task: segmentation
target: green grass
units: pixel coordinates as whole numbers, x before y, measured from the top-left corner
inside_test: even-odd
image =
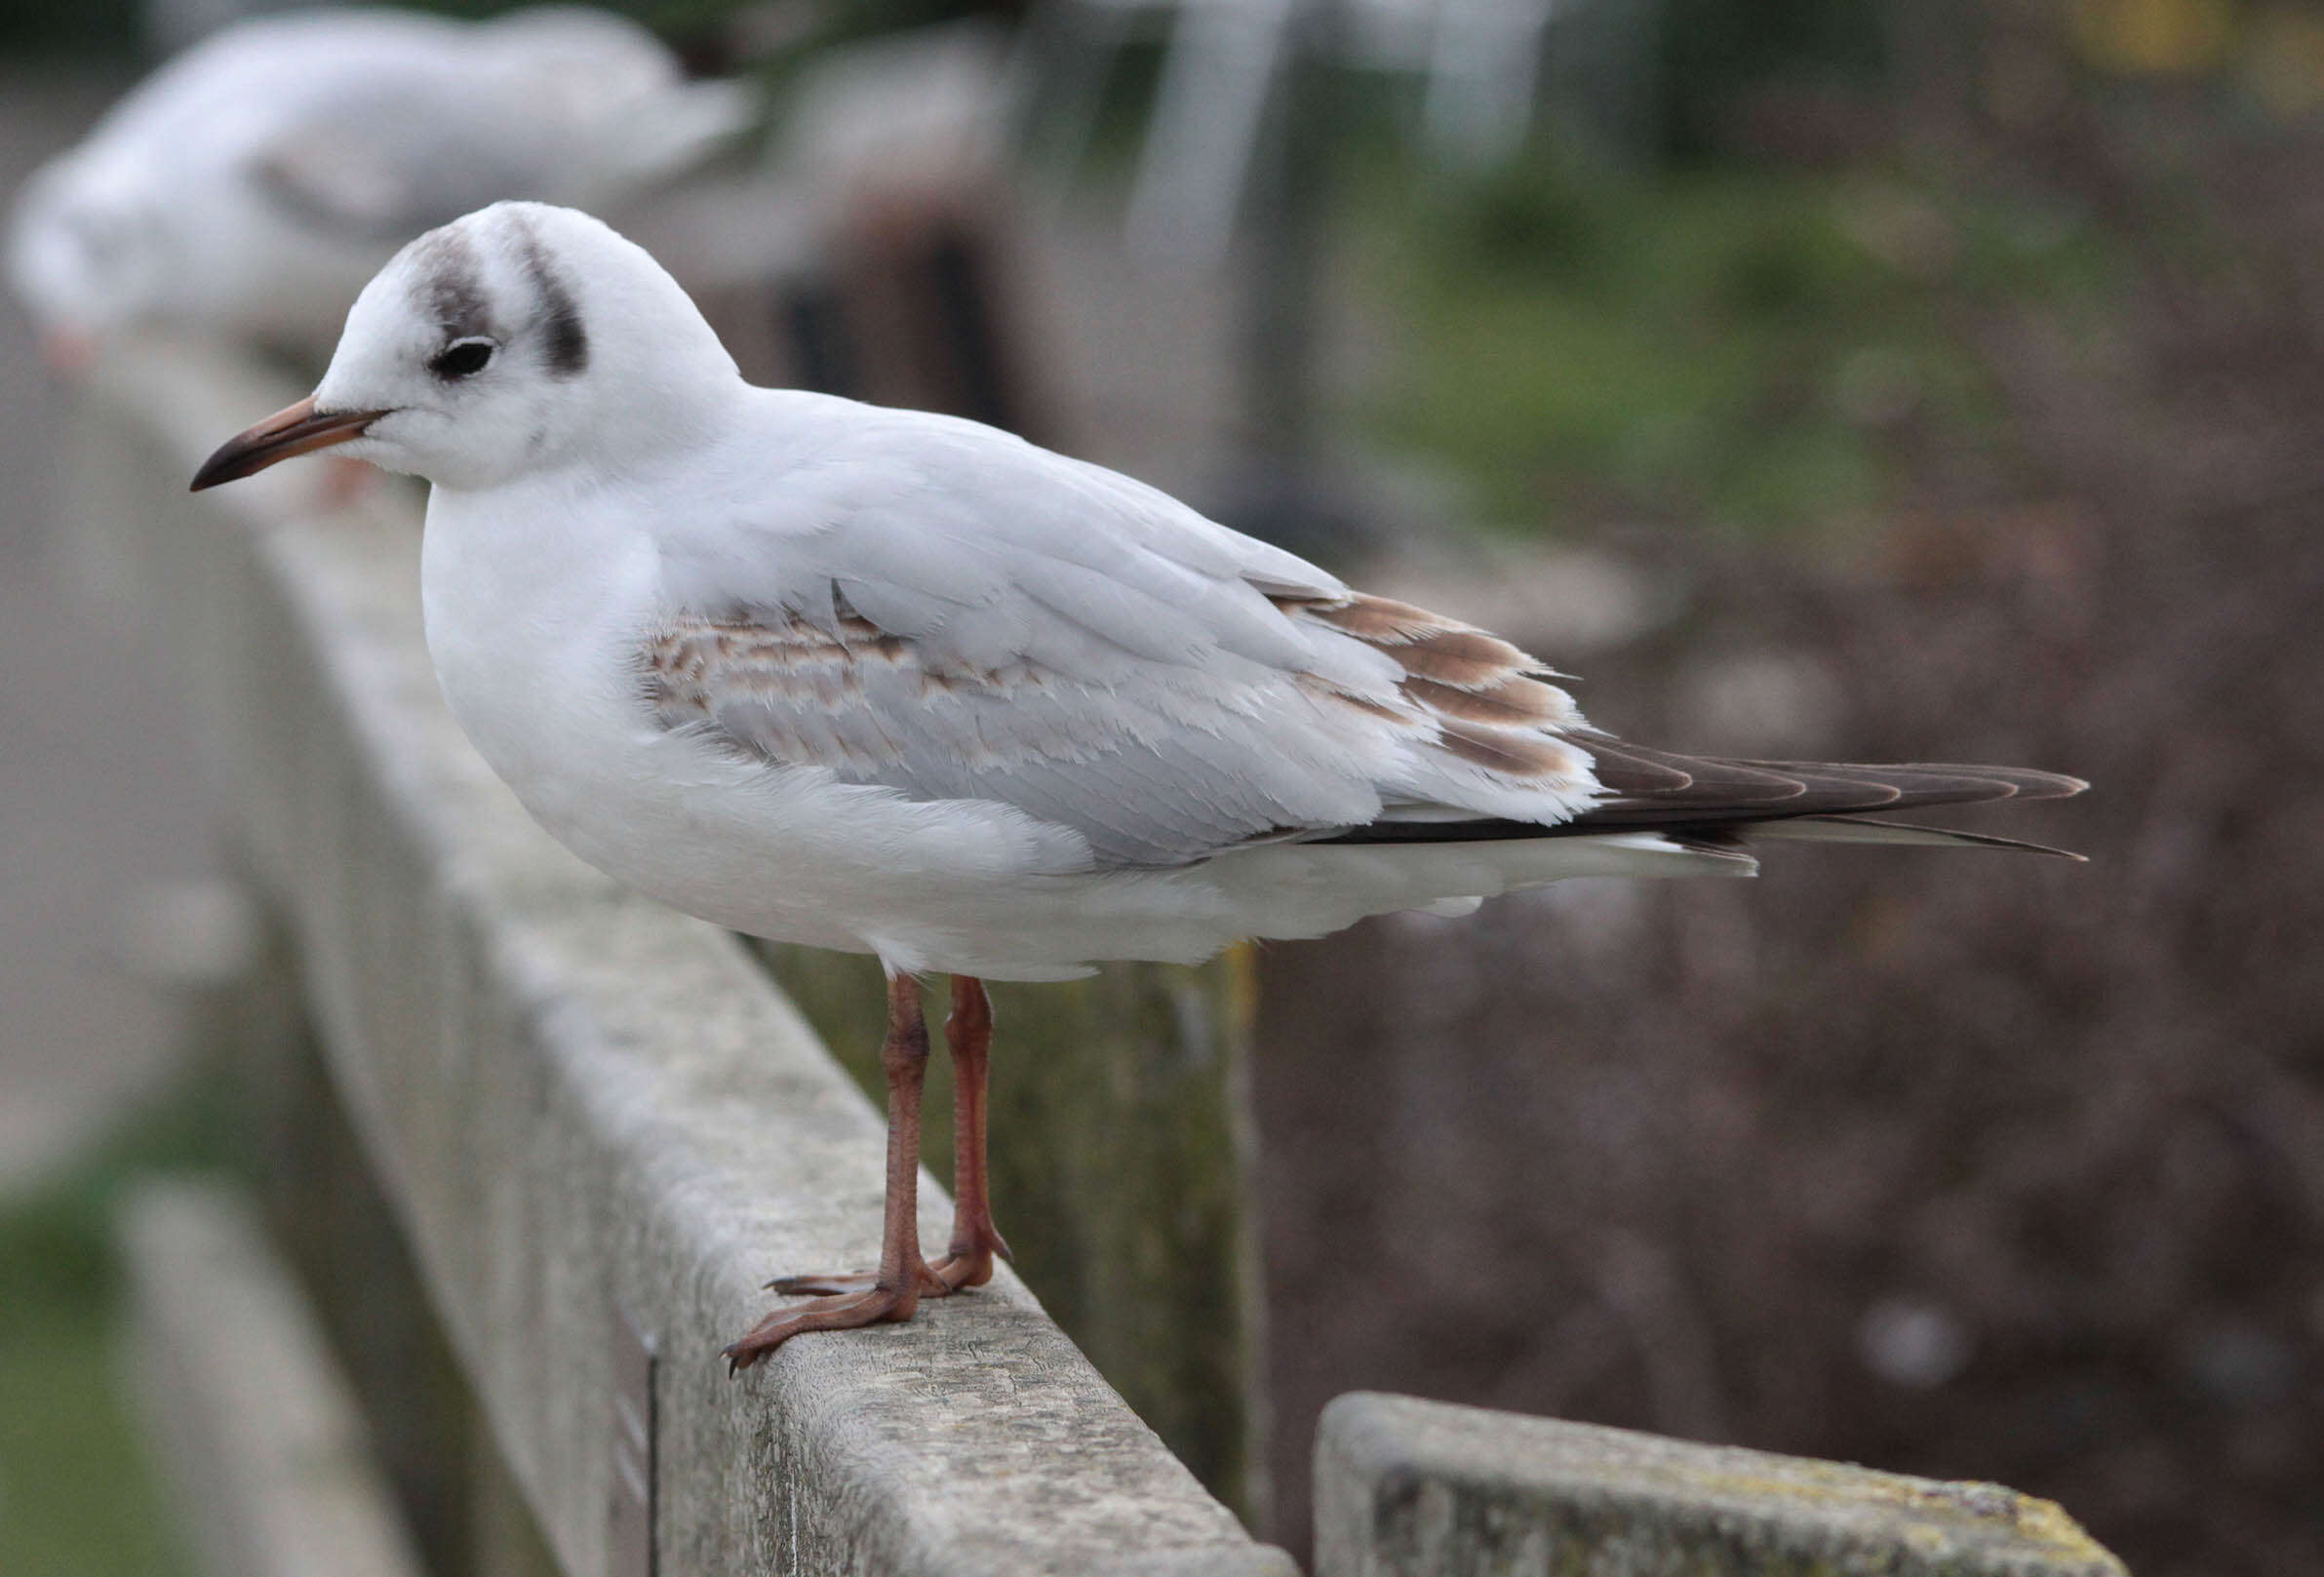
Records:
[[[141,1170],[216,1164],[226,1124],[223,1092],[211,1081],[195,1081],[139,1116],[72,1172],[0,1207],[0,1572],[12,1577],[176,1577],[192,1569],[168,1523],[160,1493],[135,1436],[116,1358],[120,1284],[111,1247],[110,1210],[122,1184]]]
[[[14,1329],[0,1349],[0,1569],[26,1577],[159,1577],[189,1570],[180,1557],[122,1405],[109,1324],[101,1315],[93,1321],[72,1317],[46,1322],[44,1329]]]
[[[1950,192],[1882,172],[1786,172],[1732,166],[1625,181],[1582,176],[1539,155],[1482,180],[1387,197],[1378,181],[1361,207],[1372,293],[1398,331],[1398,368],[1369,416],[1374,436],[1452,473],[1483,521],[1530,531],[1552,526],[1585,501],[1652,516],[1716,520],[1756,529],[1832,524],[1891,499],[1910,458],[1911,435],[1935,427],[1985,445],[2001,442],[1998,407],[1962,327],[1975,313],[2006,300],[2069,314],[2105,297],[2115,276],[2110,248],[2077,216],[2029,199]]]

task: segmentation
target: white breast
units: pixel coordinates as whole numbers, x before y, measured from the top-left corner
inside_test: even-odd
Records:
[[[926,926],[990,927],[995,894],[1022,879],[1053,879],[1086,861],[1073,841],[1001,805],[916,805],[887,790],[836,784],[821,769],[784,769],[737,758],[697,736],[657,727],[643,694],[635,658],[647,635],[666,613],[656,549],[647,534],[609,524],[604,513],[517,496],[517,489],[473,495],[435,490],[421,560],[427,641],[450,708],[473,743],[544,828],[584,859],[650,895],[712,922],[762,936],[882,955],[926,967]]]
[[[652,617],[653,549],[646,536],[593,529],[587,513],[544,514],[507,496],[512,490],[470,494],[433,491],[422,550],[423,606],[429,649],[451,708],[479,750],[538,815],[553,808],[564,820],[566,802],[580,798],[632,748],[624,724],[636,688],[621,659],[621,632]]]

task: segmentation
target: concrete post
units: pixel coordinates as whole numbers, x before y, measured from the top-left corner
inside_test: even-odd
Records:
[[[1553,1572],[1627,1577],[2127,1577],[2125,1568],[2056,1506],[1993,1484],[1934,1481],[1832,1463],[1384,1395],[1357,1393],[1336,1399],[1323,1412],[1316,1466],[1317,1577],[1504,1577]]]

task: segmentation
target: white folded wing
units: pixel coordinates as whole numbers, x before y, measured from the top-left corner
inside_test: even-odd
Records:
[[[1558,733],[1580,720],[1539,664],[1498,638],[1411,607],[1357,594],[1305,561],[1222,529],[1155,490],[966,422],[773,393],[787,408],[767,450],[730,454],[727,504],[656,525],[672,614],[640,651],[641,677],[659,719],[767,763],[826,769],[847,782],[886,786],[914,800],[995,800],[1084,837],[1096,866],[1174,866],[1250,844],[1364,825],[1386,815],[1498,817],[1548,825],[1570,817],[1596,793],[1587,755]]]

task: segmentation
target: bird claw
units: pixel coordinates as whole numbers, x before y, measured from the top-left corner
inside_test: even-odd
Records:
[[[901,1290],[876,1285],[864,1291],[848,1295],[824,1297],[800,1308],[772,1313],[724,1351],[731,1376],[752,1366],[792,1337],[811,1331],[856,1328],[883,1321],[901,1321],[911,1319],[920,1297],[918,1289]]]
[[[943,1297],[960,1290],[983,1285],[991,1280],[995,1258],[1013,1264],[1013,1254],[1005,1242],[989,1222],[958,1230],[942,1259],[919,1266],[919,1293],[925,1297]],[[765,1283],[763,1289],[786,1296],[838,1296],[863,1293],[879,1285],[878,1272],[805,1274],[775,1278]]]
[[[838,1296],[864,1292],[880,1285],[877,1272],[855,1273],[807,1274],[777,1278],[765,1283],[765,1289],[782,1295]],[[924,1264],[919,1269],[919,1295],[940,1297],[955,1289],[955,1284],[944,1281],[933,1269]]]
[[[948,1292],[980,1286],[991,1281],[994,1258],[1013,1263],[1013,1255],[1005,1242],[988,1223],[954,1239],[945,1257],[929,1267],[929,1273],[942,1283]]]
[[[877,1283],[876,1273],[861,1273],[807,1274],[775,1278],[763,1284],[763,1289],[784,1295],[825,1295],[864,1289]]]

